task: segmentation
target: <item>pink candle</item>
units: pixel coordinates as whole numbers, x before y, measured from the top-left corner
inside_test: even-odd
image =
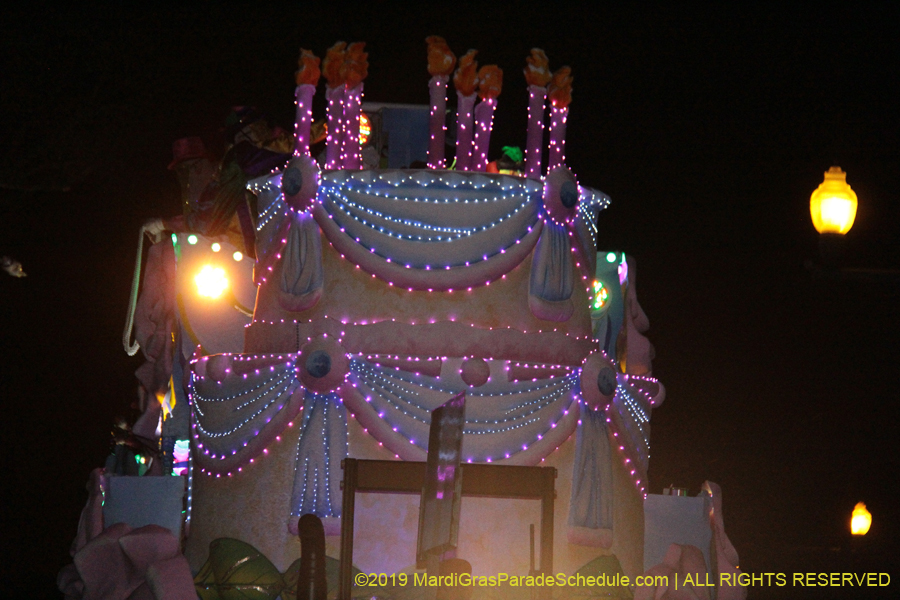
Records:
[[[450,49],[445,40],[439,36],[430,36],[425,39],[427,44],[428,72],[432,76],[429,82],[429,92],[431,109],[429,125],[430,135],[428,154],[430,169],[445,169],[444,159],[445,147],[445,122],[447,87],[449,77],[456,65],[456,57]]]
[[[294,156],[304,155],[309,156],[309,150],[310,132],[312,117],[312,102],[316,87],[314,85],[306,84],[297,85],[295,92],[296,105],[295,139]]]
[[[362,168],[361,152],[359,139],[360,131],[360,116],[363,91],[363,83],[359,84],[352,88],[344,88],[344,133],[342,142],[341,161],[341,167],[346,169],[357,170]]]
[[[571,69],[567,67],[562,67],[553,74],[552,80],[548,89],[551,103],[549,151],[548,164],[548,171],[565,164],[565,144],[568,107],[571,101],[571,91],[572,85]]]
[[[347,48],[344,61],[342,65],[341,72],[345,85],[343,96],[343,115],[341,143],[341,161],[340,168],[358,170],[362,167],[361,152],[359,141],[360,127],[360,115],[363,90],[363,81],[366,77],[368,68],[367,53],[363,51],[365,42],[353,42]]]
[[[330,169],[337,169],[341,167],[341,149],[343,134],[343,109],[344,85],[337,87],[326,87],[327,111],[327,128],[326,151],[326,161],[325,168]]]
[[[430,135],[428,154],[430,169],[441,169],[445,168],[444,160],[446,96],[449,75],[434,75],[429,82],[429,86],[431,110],[429,123]]]
[[[541,177],[541,168],[543,133],[543,123],[547,88],[535,85],[529,85],[528,125],[526,143],[526,177],[538,179]]]
[[[526,66],[524,74],[528,87],[529,94],[528,125],[526,143],[526,177],[538,179],[543,175],[541,171],[544,115],[548,84],[552,80],[552,75],[549,70],[549,61],[544,51],[538,48],[532,48],[530,54],[526,59]]]
[[[301,52],[298,62],[299,68],[295,75],[296,79],[295,102],[296,108],[294,156],[304,155],[309,156],[310,132],[312,117],[312,102],[317,84],[321,76],[320,66],[320,59],[310,51],[301,48]]]
[[[472,151],[474,120],[473,111],[477,94],[473,94],[465,96],[458,92],[457,135],[456,158],[456,170],[469,171],[472,160]]]
[[[548,172],[559,166],[565,165],[565,150],[566,124],[568,107],[562,107],[552,106],[550,118],[550,135],[548,165]]]
[[[496,99],[492,98],[488,98],[481,101],[475,109],[475,129],[472,159],[470,165],[471,170],[478,171],[485,171],[487,164],[487,155],[489,147],[493,115],[496,105]]]
[[[476,125],[474,134],[473,155],[470,165],[471,170],[482,171],[486,170],[493,116],[499,94],[501,94],[503,74],[501,69],[495,65],[488,65],[481,68],[478,74],[479,95],[482,100],[475,109],[475,119]]]
[[[345,85],[344,64],[347,54],[345,42],[338,42],[326,51],[326,55],[322,65],[322,73],[326,80],[327,120],[326,159],[325,168],[330,169],[340,168],[341,162],[340,158],[343,133],[343,98]]]
[[[470,170],[472,161],[473,125],[473,111],[476,99],[475,95],[478,73],[478,65],[474,59],[477,54],[477,50],[470,50],[459,59],[459,67],[454,75],[454,84],[457,90],[458,101],[457,120],[456,170]]]

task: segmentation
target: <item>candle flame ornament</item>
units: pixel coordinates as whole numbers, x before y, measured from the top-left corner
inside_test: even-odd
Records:
[[[444,38],[437,36],[430,36],[425,39],[428,46],[428,71],[431,76],[449,76],[453,71],[457,63],[456,57],[449,47]]]
[[[546,88],[552,79],[552,75],[549,69],[549,60],[545,52],[539,48],[532,48],[530,56],[526,58],[527,67],[523,70],[527,84]]]
[[[846,173],[837,166],[832,166],[824,175],[824,180],[812,194],[810,200],[810,211],[814,226],[820,234],[847,234],[854,222],[858,206],[857,195],[846,182]]]
[[[299,68],[295,75],[297,85],[317,85],[321,75],[321,71],[320,67],[321,59],[315,56],[311,50],[301,48],[298,62]]]
[[[861,536],[866,534],[869,530],[871,525],[872,519],[871,513],[867,510],[865,505],[862,501],[856,504],[852,513],[851,522],[851,534]]]
[[[475,58],[478,52],[477,50],[471,49],[459,59],[457,70],[453,77],[454,85],[459,93],[466,96],[470,96],[474,94],[476,90],[478,68],[478,64]]]
[[[341,73],[343,63],[346,58],[346,54],[347,46],[346,42],[338,41],[326,51],[326,55],[322,64],[322,76],[324,76],[329,87],[335,87],[344,83]]]

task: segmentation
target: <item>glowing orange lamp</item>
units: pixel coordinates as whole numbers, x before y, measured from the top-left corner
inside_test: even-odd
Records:
[[[814,226],[820,234],[847,234],[854,222],[858,206],[857,195],[846,182],[846,173],[842,171],[840,167],[833,166],[824,175],[824,180],[812,194],[810,201],[810,211]]]
[[[858,502],[854,508],[851,519],[851,533],[854,535],[861,536],[866,534],[869,530],[872,521],[872,517],[863,502]]]

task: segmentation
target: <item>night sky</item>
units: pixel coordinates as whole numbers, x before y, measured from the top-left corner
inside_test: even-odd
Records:
[[[20,259],[29,277],[17,280],[0,272],[0,404],[3,413],[0,597],[55,597],[55,574],[67,561],[90,470],[105,461],[113,419],[136,399],[138,357],[127,358],[121,343],[139,228],[150,217],[175,215],[181,210],[176,179],[167,168],[174,139],[198,134],[214,147],[231,105],[254,105],[287,130],[292,128],[294,76],[300,46],[320,55],[337,40],[366,40],[370,66],[364,99],[377,102],[428,103],[425,36],[443,35],[457,55],[476,47],[480,64],[497,63],[505,72],[495,120],[491,158],[505,145],[524,146],[527,96],[522,69],[531,47],[544,48],[554,69],[570,64],[574,78],[566,161],[582,183],[608,193],[614,202],[599,218],[601,249],[625,250],[636,259],[638,297],[652,324],[647,335],[656,347],[654,374],[667,386],[667,400],[652,416],[650,492],[675,483],[696,494],[705,479],[722,485],[726,528],[746,572],[883,571],[900,587],[898,473],[900,283],[815,280],[803,264],[817,257],[817,236],[808,217],[809,197],[830,165],[841,165],[860,200],[857,221],[846,240],[846,264],[857,267],[900,268],[900,45],[898,9],[850,4],[787,9],[679,8],[644,5],[625,9],[587,8],[588,4],[403,4],[372,1],[365,4],[219,6],[212,3],[141,12],[121,4],[60,10],[25,2],[5,11],[0,25],[2,118],[0,122],[0,254]],[[865,501],[875,520],[866,540],[850,540],[848,515],[857,501]],[[767,587],[751,591],[750,598],[802,597]],[[831,590],[810,597],[842,597],[850,590]],[[320,88],[314,117],[325,116]]]

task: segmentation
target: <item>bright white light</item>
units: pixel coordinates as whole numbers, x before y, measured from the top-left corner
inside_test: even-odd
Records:
[[[193,234],[192,234],[187,237],[188,244],[193,245],[197,244],[198,240],[197,236]]]
[[[211,245],[211,250],[214,252],[219,252],[221,249],[221,245],[217,242],[216,242]]]
[[[239,251],[235,251],[233,255],[233,259],[236,261],[241,261],[243,258],[243,254]]]
[[[195,282],[198,288],[198,294],[205,297],[212,298],[218,298],[228,288],[228,281],[224,269],[210,265],[205,265],[195,278]]]
[[[850,199],[836,196],[821,198],[821,220],[822,226],[827,232],[835,231],[842,234],[849,230],[853,223],[857,207],[854,204]]]

